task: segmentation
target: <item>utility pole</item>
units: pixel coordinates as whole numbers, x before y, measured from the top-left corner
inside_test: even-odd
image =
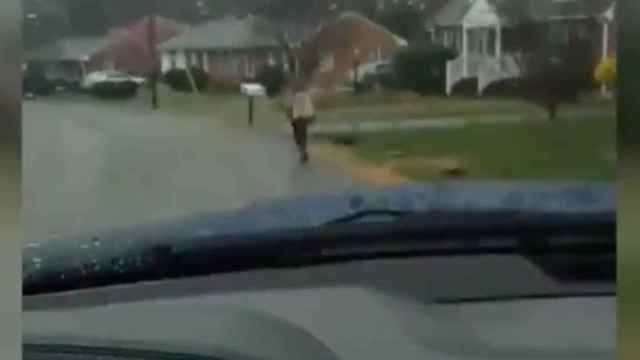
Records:
[[[151,95],[151,101],[152,109],[156,110],[158,107],[157,84],[158,66],[156,46],[156,0],[151,1],[152,6],[147,24],[148,45],[149,49],[152,59],[152,68],[150,77]]]

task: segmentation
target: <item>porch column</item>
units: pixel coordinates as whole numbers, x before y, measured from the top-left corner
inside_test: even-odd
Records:
[[[205,71],[210,73],[211,69],[210,68],[210,62],[209,53],[208,51],[204,51],[203,56],[203,68]]]
[[[469,61],[468,57],[469,53],[468,45],[468,31],[467,27],[463,22],[462,31],[462,45],[463,67],[463,75],[465,78],[469,76]]]
[[[606,20],[604,23],[603,21],[603,29],[602,50],[602,59],[604,59],[608,56],[609,48],[609,24]]]
[[[609,22],[605,20],[603,23],[602,53],[601,57],[603,61],[607,58],[609,50]],[[604,82],[601,86],[601,93],[603,97],[607,95],[608,91],[607,86]]]
[[[495,34],[496,34],[494,47],[495,45],[495,54],[496,58],[500,59],[502,56],[502,28],[501,24],[497,23],[495,27]]]

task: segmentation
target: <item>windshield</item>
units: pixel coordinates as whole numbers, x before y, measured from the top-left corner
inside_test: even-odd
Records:
[[[551,0],[519,1],[400,0],[319,0],[309,4],[298,0],[192,1],[139,0],[125,4],[117,1],[23,0],[25,73],[23,81],[23,206],[25,279],[69,266],[86,278],[107,270],[126,274],[164,257],[190,264],[198,254],[235,254],[219,262],[248,267],[261,263],[264,247],[271,240],[302,263],[319,255],[340,254],[340,259],[367,252],[367,257],[419,253],[430,256],[468,252],[472,242],[481,253],[531,249],[519,226],[532,226],[545,235],[560,225],[571,229],[564,235],[591,249],[595,237],[580,235],[590,226],[570,222],[577,215],[601,216],[615,210],[617,62],[615,0],[562,2]],[[469,242],[454,246],[431,236],[432,226],[451,226],[452,219]],[[472,220],[498,214],[511,218],[480,234]],[[532,248],[553,252],[561,245],[541,240]],[[130,81],[92,80],[91,73]],[[313,250],[297,241],[313,237]],[[277,233],[321,229],[320,233]],[[397,244],[386,243],[395,233]],[[418,240],[429,237],[428,246]]]
[[[281,290],[286,300],[302,289],[359,286],[351,306],[400,317],[394,321],[410,324],[410,312],[378,310],[369,304],[393,306],[415,302],[446,307],[447,312],[434,311],[429,317],[448,325],[459,307],[490,302],[512,326],[532,324],[501,303],[514,300],[597,302],[615,295],[615,218],[617,59],[616,1],[494,0],[139,0],[126,2],[105,0],[23,0],[23,142],[23,294],[32,301],[30,324],[43,323],[33,309],[149,300],[145,296],[187,297],[219,286],[231,292]],[[102,316],[86,315],[86,332],[109,343],[147,340],[107,327],[121,319],[106,310]],[[144,315],[136,325],[168,329],[182,321],[183,309],[139,306]],[[83,332],[64,319],[68,311],[43,330],[26,328],[33,339]],[[307,313],[317,305],[299,309],[272,300],[254,302],[260,310]],[[320,325],[344,336],[329,347],[345,347],[354,331],[336,332],[329,317]],[[426,347],[457,342],[439,337],[420,343]],[[306,294],[294,304],[320,304],[319,297]],[[348,298],[326,301],[350,313]],[[48,294],[78,289],[78,303],[66,294]],[[531,314],[530,304],[519,304],[518,314]],[[229,298],[236,306],[248,305],[241,296]],[[417,332],[430,333],[434,327],[428,323]],[[172,340],[189,341],[177,330]],[[601,312],[614,316],[608,301]],[[599,326],[570,324],[591,331]],[[404,281],[424,274],[426,281]],[[186,305],[205,315],[209,309]],[[272,281],[259,277],[278,273]],[[241,279],[259,279],[247,285]]]

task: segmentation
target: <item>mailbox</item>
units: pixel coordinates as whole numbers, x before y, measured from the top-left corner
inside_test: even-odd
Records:
[[[240,89],[242,94],[246,95],[248,98],[248,121],[250,126],[253,125],[254,111],[254,97],[261,97],[266,96],[266,91],[265,87],[260,84],[254,83],[242,83]]]
[[[241,93],[248,96],[253,97],[259,97],[266,96],[266,91],[265,87],[260,84],[254,83],[244,83],[242,84],[241,85]]]

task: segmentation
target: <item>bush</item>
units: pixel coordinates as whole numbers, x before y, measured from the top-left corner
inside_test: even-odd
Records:
[[[55,87],[53,83],[47,79],[44,75],[36,73],[25,73],[23,77],[23,94],[31,93],[35,95],[39,95],[43,96],[50,95],[55,91]]]
[[[256,76],[257,82],[263,85],[266,89],[267,95],[271,97],[276,96],[281,92],[284,86],[285,82],[285,73],[281,66],[273,65],[266,65],[260,69]]]
[[[187,73],[186,69],[171,69],[164,74],[163,79],[173,91],[188,92],[186,93],[192,92],[192,86]],[[206,91],[208,87],[209,76],[202,68],[192,67],[190,71],[198,91]]]
[[[135,96],[137,94],[138,86],[135,82],[130,82],[104,82],[96,84],[92,89],[93,95],[104,98],[127,98]]]
[[[617,76],[617,65],[615,57],[607,57],[600,62],[596,68],[594,74],[594,78],[597,83],[609,86],[615,85]]]
[[[438,94],[444,92],[446,81],[446,62],[455,58],[456,54],[454,51],[440,46],[430,45],[409,47],[399,51],[393,59],[393,66],[399,88],[415,91],[420,94]]]

